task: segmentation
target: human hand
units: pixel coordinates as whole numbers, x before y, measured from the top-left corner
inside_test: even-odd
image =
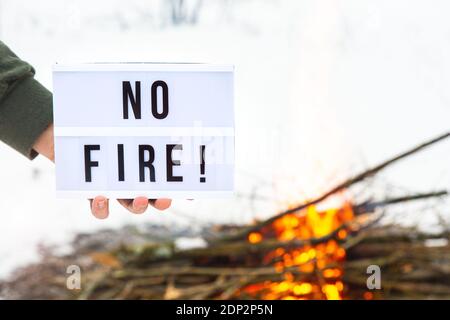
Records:
[[[137,214],[143,214],[147,209],[149,204],[159,210],[164,210],[170,207],[171,203],[171,199],[149,199],[145,197],[138,197],[134,199],[118,199],[117,201],[124,207],[131,212]],[[54,143],[53,124],[51,124],[41,135],[35,143],[33,147],[34,150],[54,162]],[[103,196],[98,196],[90,201],[91,205],[91,211],[94,216],[99,219],[104,219],[108,217],[109,213],[109,199]]]
[[[149,204],[155,208],[159,210],[164,210],[170,207],[171,203],[171,199],[149,199],[145,197],[137,197],[133,199],[117,199],[118,202],[124,207],[131,212],[135,214],[140,214],[144,213],[147,209]],[[98,196],[92,200],[90,200],[91,204],[91,211],[94,216],[99,219],[104,219],[108,217],[109,213],[109,199],[102,196]]]

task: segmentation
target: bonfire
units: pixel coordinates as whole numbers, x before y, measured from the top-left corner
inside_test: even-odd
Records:
[[[0,291],[4,297],[25,298],[126,299],[309,299],[358,299],[427,298],[450,299],[450,233],[445,226],[437,233],[426,233],[417,229],[380,222],[390,206],[406,202],[445,197],[449,191],[441,190],[382,199],[368,199],[356,201],[352,196],[351,187],[366,180],[396,162],[450,137],[449,132],[383,162],[348,179],[316,198],[301,204],[290,207],[266,220],[243,226],[214,226],[205,246],[188,249],[180,249],[170,240],[142,243],[135,245],[121,244],[100,252],[97,248],[80,250],[66,256],[48,256],[40,263],[21,270],[8,281],[0,285]],[[67,264],[80,264],[84,272],[82,290],[69,291],[66,287],[66,278],[60,272]],[[382,279],[381,287],[371,288],[368,284],[369,274],[373,267],[381,269]]]

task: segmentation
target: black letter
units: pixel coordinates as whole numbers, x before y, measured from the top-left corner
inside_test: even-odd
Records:
[[[168,98],[168,87],[166,83],[164,81],[158,80],[153,83],[151,89],[151,93],[152,112],[153,116],[157,119],[163,119],[167,117],[169,111]],[[157,92],[158,87],[162,87],[163,107],[162,113],[158,113]]]
[[[119,181],[124,181],[124,149],[123,144],[119,144],[117,145],[118,149],[118,169]]]
[[[173,144],[170,144],[166,146],[166,163],[167,181],[174,182],[182,182],[184,177],[180,176],[173,176],[173,166],[179,166],[181,161],[177,160],[173,160],[172,157],[172,150],[182,150],[182,145],[178,144],[177,145]]]
[[[91,161],[91,156],[90,152],[94,150],[100,150],[100,145],[85,145],[84,148],[85,171],[85,180],[86,182],[90,182],[92,181],[91,168],[94,167],[98,167],[98,161]]]
[[[123,116],[124,120],[129,118],[128,113],[128,100],[129,102],[130,100],[135,119],[141,119],[141,90],[140,81],[136,81],[135,84],[135,88],[136,94],[134,97],[132,90],[131,85],[129,81],[123,81],[122,83],[123,95]]]
[[[152,164],[154,160],[154,150],[152,146],[150,145],[139,145],[139,166],[140,178],[140,182],[145,182],[145,170],[144,172],[145,167],[149,168],[150,172],[150,181],[153,182],[155,181],[155,170],[153,165]],[[149,154],[149,159],[145,161],[145,152],[146,150]]]

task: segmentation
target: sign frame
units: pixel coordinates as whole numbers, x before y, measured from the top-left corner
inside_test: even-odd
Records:
[[[82,64],[57,64],[53,66],[54,99],[54,125],[55,147],[56,181],[56,197],[61,198],[91,198],[100,195],[110,198],[133,198],[139,196],[145,196],[149,198],[221,198],[234,196],[235,135],[234,108],[234,66],[222,64],[190,63],[86,63]],[[229,125],[231,119],[224,125],[205,126],[188,123],[182,126],[148,126],[144,125],[116,126],[86,126],[73,125],[60,121],[63,110],[61,104],[60,80],[57,75],[73,73],[77,74],[96,73],[128,73],[132,74],[141,73],[145,74],[158,73],[209,73],[220,74],[224,73],[231,74],[231,91],[228,87],[231,102],[230,109],[232,125]],[[69,137],[79,139],[96,137],[103,139],[123,138],[136,139],[144,137],[158,139],[170,137],[210,138],[225,141],[223,147],[228,156],[227,161],[229,162],[218,168],[227,168],[227,187],[218,190],[213,188],[179,190],[169,188],[157,189],[128,188],[116,190],[110,187],[87,189],[83,186],[76,188],[63,186],[62,182],[70,167],[67,163],[69,153],[63,146]],[[206,159],[206,166],[209,166],[208,156],[203,155]]]

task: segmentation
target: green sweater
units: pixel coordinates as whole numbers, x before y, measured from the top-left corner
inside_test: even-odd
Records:
[[[32,66],[18,58],[5,44],[0,41],[0,140],[7,144],[30,159],[32,159],[38,155],[32,148],[35,142],[42,132],[53,122],[52,107],[52,94],[36,80],[34,78],[35,71]]]

